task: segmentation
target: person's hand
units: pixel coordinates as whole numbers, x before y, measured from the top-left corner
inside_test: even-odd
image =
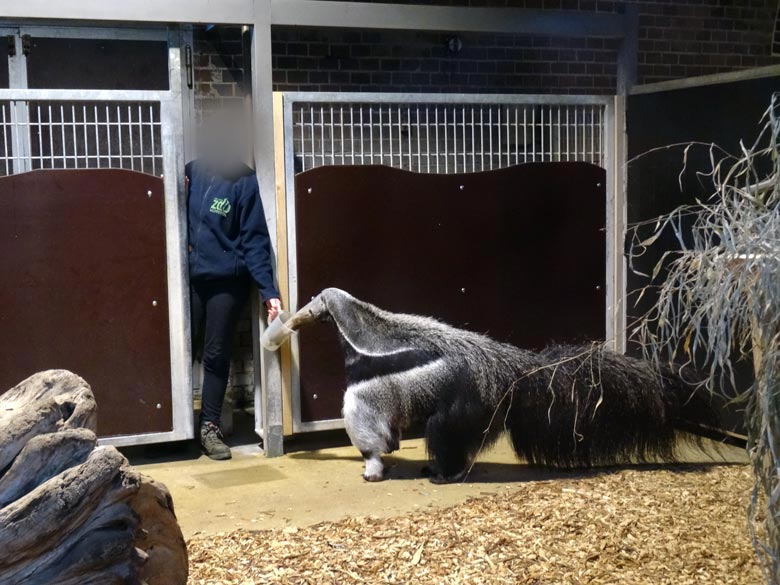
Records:
[[[271,323],[277,316],[282,309],[282,305],[280,299],[276,298],[271,298],[264,301],[268,311],[268,322]]]

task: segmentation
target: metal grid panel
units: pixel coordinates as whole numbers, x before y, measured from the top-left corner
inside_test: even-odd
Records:
[[[0,139],[4,142],[0,147],[0,176],[39,169],[113,168],[128,169],[155,175],[163,174],[163,162],[160,102],[121,102],[25,100],[9,100],[0,103]]]
[[[484,171],[529,162],[582,161],[604,166],[604,104],[530,104],[344,103],[294,102],[292,110],[293,124],[293,143],[296,172],[327,165],[381,164],[412,171],[430,173],[455,173]]]

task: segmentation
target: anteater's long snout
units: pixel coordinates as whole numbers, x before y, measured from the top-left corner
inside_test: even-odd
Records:
[[[276,319],[266,328],[261,338],[261,343],[263,347],[270,351],[276,351],[293,333],[297,332],[300,328],[318,320],[327,312],[327,308],[320,294],[309,303],[294,314],[284,311],[280,312]]]

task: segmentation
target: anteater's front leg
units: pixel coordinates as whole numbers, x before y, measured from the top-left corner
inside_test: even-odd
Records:
[[[397,448],[397,439],[393,440],[393,434],[390,423],[380,410],[364,397],[348,390],[345,395],[343,413],[346,430],[353,445],[360,451],[365,463],[365,471],[363,476],[366,481],[376,482],[384,480],[384,467],[381,457],[382,453],[387,453]]]

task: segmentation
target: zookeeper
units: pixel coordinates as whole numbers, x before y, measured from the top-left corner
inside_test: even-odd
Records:
[[[237,322],[248,299],[252,280],[256,283],[268,311],[269,320],[273,320],[281,309],[279,294],[274,281],[271,246],[255,171],[242,163],[236,134],[223,126],[217,133],[206,137],[209,146],[202,150],[206,154],[186,166],[188,201],[189,270],[191,285],[191,325],[193,336],[193,355],[197,355],[201,349],[203,366],[202,403],[199,437],[203,451],[213,460],[231,459],[230,448],[226,445],[219,425],[230,369],[233,337]]]

